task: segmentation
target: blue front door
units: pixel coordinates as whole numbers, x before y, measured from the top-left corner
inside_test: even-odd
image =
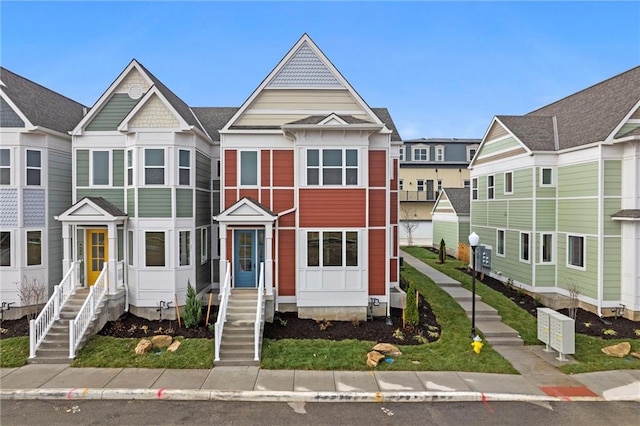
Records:
[[[236,230],[234,240],[234,287],[257,287],[259,267],[260,263],[264,261],[264,231],[260,230]]]

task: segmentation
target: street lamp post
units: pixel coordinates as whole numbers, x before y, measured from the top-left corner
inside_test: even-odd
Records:
[[[472,265],[472,319],[471,332],[471,340],[476,336],[475,321],[475,301],[476,295],[475,286],[476,276],[475,278],[476,270],[476,249],[479,243],[479,237],[474,231],[468,236],[469,243],[472,249],[472,258],[473,256]]]

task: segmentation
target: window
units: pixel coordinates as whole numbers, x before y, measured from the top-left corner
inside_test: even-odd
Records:
[[[131,187],[134,183],[133,182],[133,151],[128,149],[127,154],[127,185]]]
[[[145,232],[145,252],[146,266],[151,267],[161,267],[165,266],[165,232]]]
[[[207,263],[208,259],[208,228],[201,228],[201,238],[200,242],[201,254],[201,264]]]
[[[0,234],[0,266],[5,267],[11,266],[11,232],[7,231],[2,231]]]
[[[354,149],[311,149],[307,151],[307,185],[318,185],[322,186],[331,185],[358,185],[358,151]]]
[[[399,159],[400,161],[404,161],[404,148],[400,148],[399,151]]]
[[[435,200],[434,185],[434,181],[432,180],[426,180],[426,189],[427,195],[426,193],[427,199],[428,200]]]
[[[496,243],[497,249],[497,255],[505,257],[505,230],[502,230],[498,229],[497,232],[497,239]]]
[[[92,177],[91,185],[110,185],[110,151],[92,151],[91,156],[91,179]]]
[[[487,198],[490,199],[494,199],[495,178],[495,176],[494,175],[491,175],[487,176]]]
[[[42,265],[42,231],[27,231],[26,235],[27,239],[27,266]]]
[[[145,185],[164,185],[165,181],[165,171],[164,167],[165,163],[164,154],[164,149],[145,149]]]
[[[0,185],[11,185],[11,171],[10,150],[8,149],[0,149]]]
[[[437,198],[440,193],[441,193],[443,185],[443,181],[440,179],[438,179],[437,184],[437,192],[435,194],[435,198]]]
[[[472,181],[472,198],[473,200],[477,200],[478,198],[478,178],[473,178]]]
[[[404,181],[403,179],[399,179],[399,186],[398,188],[401,192],[404,188]]]
[[[218,159],[216,162],[216,177],[219,178],[220,178],[221,174],[221,161]]]
[[[33,150],[27,150],[26,153],[27,158],[26,161],[26,184],[30,186],[41,186],[42,161],[41,156],[41,151]]]
[[[190,231],[179,231],[179,266],[186,266],[190,265]]]
[[[128,231],[128,265],[133,266],[134,264],[134,232],[132,231]]]
[[[504,176],[504,193],[507,194],[512,194],[513,192],[513,172],[506,172]]]
[[[307,266],[314,266],[341,267],[358,267],[358,231],[325,231],[321,232],[315,231],[311,231],[307,233]]]
[[[522,233],[521,231],[520,236],[520,261],[527,262],[531,261],[530,260],[530,234],[528,233]]]
[[[477,151],[477,145],[472,145],[474,146],[467,146],[467,161],[470,162],[472,161]]]
[[[551,263],[553,260],[553,234],[547,234],[543,233],[541,237],[541,263]]]
[[[444,161],[445,157],[445,147],[440,145],[435,147],[436,153],[436,161]]]
[[[429,154],[428,156],[429,151],[428,148],[414,148],[413,153],[413,159],[416,161],[428,161],[429,159]]]
[[[463,182],[463,187],[466,188],[470,188],[471,184],[471,181],[467,179],[466,178]]]
[[[239,175],[240,179],[240,185],[251,185],[253,186],[258,185],[258,151],[240,151],[240,171]]]
[[[584,262],[585,256],[585,238],[581,236],[569,235],[567,237],[567,265],[583,269],[585,268]]]
[[[553,176],[552,169],[550,168],[541,168],[541,186],[553,186]]]
[[[191,152],[188,150],[179,150],[179,185],[190,185],[190,156]]]
[[[419,192],[423,192],[424,190],[424,185],[425,181],[421,179],[418,179],[417,182],[417,191]]]

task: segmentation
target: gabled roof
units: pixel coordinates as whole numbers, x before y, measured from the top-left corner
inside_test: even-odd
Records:
[[[206,131],[214,141],[220,141],[220,137],[219,130],[223,128],[238,110],[238,107],[193,107],[192,109]]]
[[[557,149],[555,141],[554,130],[553,117],[541,116],[514,116],[500,115],[495,117],[502,123],[524,144],[532,151],[552,151]]]
[[[83,118],[85,106],[53,91],[20,76],[0,66],[0,79],[3,83],[0,90],[7,96],[9,100],[29,122],[33,127],[41,127],[66,134]]]
[[[443,188],[443,192],[445,193],[453,208],[458,215],[470,215],[470,188]]]
[[[313,115],[303,119],[297,120],[287,124],[294,124],[292,125],[301,124],[320,124],[326,119],[331,116],[321,115]],[[374,124],[370,121],[364,120],[356,118],[350,115],[331,114],[336,116],[346,124]]]
[[[223,223],[233,222],[238,223],[270,223],[276,220],[278,215],[255,200],[249,197],[243,197],[221,213],[214,217],[214,220]]]
[[[376,115],[386,126],[391,132],[391,141],[400,142],[402,141],[402,139],[389,112],[387,108],[371,108]]]
[[[122,222],[127,218],[127,214],[110,202],[102,197],[84,197],[55,218],[56,220],[83,223],[88,221],[97,223]]]

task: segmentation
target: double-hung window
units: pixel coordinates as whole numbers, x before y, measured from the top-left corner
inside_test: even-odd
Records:
[[[425,185],[424,187],[425,180],[421,179],[418,179],[417,182],[417,191],[419,192],[423,192],[425,189]]]
[[[41,186],[42,170],[42,152],[38,150],[26,150],[26,184],[29,186]]]
[[[404,181],[403,179],[399,179],[398,188],[401,192],[404,188]]]
[[[467,146],[467,161],[470,162],[471,162],[476,153],[477,149],[477,146]]]
[[[179,231],[179,266],[187,266],[191,264],[190,259],[190,231]]]
[[[473,178],[471,184],[472,182],[472,198],[473,200],[477,200],[478,198],[478,178]]]
[[[541,186],[553,186],[553,169],[551,168],[541,168],[540,176]]]
[[[542,263],[549,263],[553,262],[553,234],[549,233],[543,233],[541,236],[541,256],[540,258]]]
[[[0,267],[11,267],[11,231],[0,231]]]
[[[513,172],[505,172],[504,177],[504,194],[512,194],[513,192]]]
[[[317,267],[321,265],[324,267],[358,267],[358,231],[311,231],[307,233],[307,266],[312,267]]]
[[[399,161],[404,161],[404,148],[400,148],[399,151]]]
[[[254,186],[258,185],[258,151],[240,151],[240,185],[247,186]]]
[[[487,199],[494,199],[495,183],[495,177],[494,175],[490,175],[488,176],[487,177]]]
[[[530,262],[530,234],[525,232],[520,232],[520,253],[519,260],[523,262]]]
[[[498,228],[496,235],[496,242],[497,250],[496,252],[498,256],[500,256],[504,257],[505,255],[505,230],[499,229]]]
[[[585,268],[585,236],[567,235],[567,263],[569,267],[573,267],[581,269]]]
[[[347,186],[358,185],[358,165],[359,161],[358,156],[358,150],[354,149],[309,149],[307,152],[307,185],[312,186]]]
[[[127,240],[128,250],[128,265],[133,266],[134,264],[134,232],[130,230],[127,232],[128,236]]]
[[[145,185],[164,185],[165,181],[165,154],[164,149],[145,149]]]
[[[96,151],[91,151],[91,184],[95,186],[106,186],[110,185],[110,155],[111,155],[110,151]]]
[[[201,254],[201,264],[207,263],[208,259],[208,251],[209,243],[208,232],[208,228],[201,228],[200,242]]]
[[[42,231],[26,231],[27,253],[27,265],[29,266],[42,265]]]
[[[436,161],[441,162],[445,160],[445,147],[441,145],[439,145],[435,147],[436,159]]]
[[[145,256],[146,266],[151,267],[165,267],[165,232],[149,232],[145,232]]]
[[[428,161],[429,159],[429,149],[427,148],[414,148],[413,153],[413,157],[414,161]]]
[[[133,179],[133,161],[134,163],[133,156],[133,150],[127,150],[127,186],[131,186],[134,184]]]
[[[184,150],[180,149],[179,152],[179,185],[186,185],[186,186],[190,185],[191,156],[191,152],[188,150]]]
[[[10,149],[0,149],[0,185],[11,185],[11,168]]]

